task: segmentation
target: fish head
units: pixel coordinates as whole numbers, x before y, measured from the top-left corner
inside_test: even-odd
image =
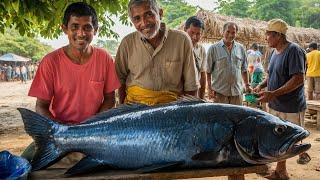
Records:
[[[261,114],[263,115],[250,116],[239,122],[236,127],[234,138],[235,145],[239,153],[246,162],[253,164],[264,164],[268,163],[281,161],[297,155],[308,150],[312,146],[309,144],[302,144],[301,141],[309,136],[309,132],[303,128],[297,125],[290,122],[269,114]]]

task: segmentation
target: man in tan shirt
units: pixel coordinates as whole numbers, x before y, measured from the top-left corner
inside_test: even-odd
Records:
[[[116,70],[122,87],[119,89],[120,103],[129,102],[141,103],[151,105],[170,102],[176,100],[178,96],[184,94],[195,95],[199,85],[197,78],[197,72],[192,49],[192,44],[186,33],[179,31],[166,28],[165,24],[160,22],[164,11],[158,7],[156,0],[130,0],[128,7],[128,14],[137,31],[126,36],[122,41],[118,49],[116,57]]]
[[[206,55],[205,48],[199,43],[202,33],[204,29],[204,24],[202,20],[195,16],[190,16],[186,21],[185,25],[184,30],[190,37],[192,41],[193,46],[193,50],[195,58],[195,61],[198,73],[198,77],[200,85],[200,88],[198,92],[198,97],[202,99],[204,99],[206,86],[206,68],[207,70],[206,64],[207,66],[206,59]]]

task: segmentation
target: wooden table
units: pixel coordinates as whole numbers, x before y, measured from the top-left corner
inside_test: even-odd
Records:
[[[318,100],[308,100],[307,103],[307,107],[308,109],[317,111],[316,120],[317,126],[316,124],[317,130],[320,130],[320,101]]]
[[[74,177],[68,177],[64,176],[64,172],[66,172],[66,169],[59,168],[55,169],[49,169],[37,171],[34,172],[29,175],[29,179],[35,179],[33,180],[44,179],[66,179],[73,180],[71,179],[90,180],[104,179],[111,180],[120,180],[127,179],[125,180],[138,179],[179,179],[196,178],[209,177],[224,176],[228,176],[228,180],[244,180],[244,175],[252,173],[265,173],[269,170],[267,165],[257,165],[259,166],[241,167],[229,168],[207,169],[194,169],[177,171],[169,172],[145,173],[141,174],[134,171],[112,170],[112,171],[92,173]]]

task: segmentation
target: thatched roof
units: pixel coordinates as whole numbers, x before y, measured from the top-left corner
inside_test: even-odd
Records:
[[[267,25],[267,21],[262,21],[245,18],[237,18],[229,16],[225,16],[207,11],[203,10],[199,10],[197,14],[199,18],[203,19],[205,25],[205,29],[203,34],[202,41],[207,42],[214,42],[222,39],[223,27],[224,23],[228,21],[232,21],[236,23],[239,27],[239,31],[237,36],[237,40],[243,44],[248,47],[255,42],[261,44],[266,44],[265,37],[265,29]],[[305,47],[311,42],[320,42],[320,29],[304,28],[298,28],[290,26],[287,33],[288,40],[295,42],[304,47]]]

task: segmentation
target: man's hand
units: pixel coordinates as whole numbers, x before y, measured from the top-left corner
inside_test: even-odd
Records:
[[[213,90],[209,87],[208,89],[208,93],[209,99],[214,99],[215,97],[215,91]]]
[[[262,89],[261,85],[257,85],[252,91],[256,93],[259,93]]]
[[[275,96],[273,91],[262,91],[258,93],[259,96],[258,101],[263,102],[269,102],[276,97],[277,96]]]
[[[246,85],[245,86],[245,93],[251,93],[252,91],[252,89],[250,85],[248,84]]]

